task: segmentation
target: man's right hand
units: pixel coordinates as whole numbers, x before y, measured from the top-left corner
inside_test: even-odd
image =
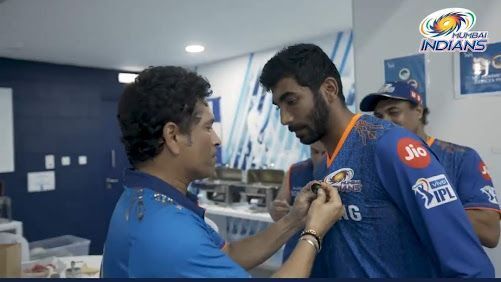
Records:
[[[291,207],[287,201],[277,199],[272,202],[271,206],[269,211],[271,216],[274,221],[277,221],[286,215],[290,211]]]
[[[306,229],[312,229],[316,231],[321,238],[323,237],[335,222],[341,218],[344,212],[342,202],[337,190],[330,185],[323,182],[317,182],[322,186],[318,190],[316,199],[311,204],[306,220]]]

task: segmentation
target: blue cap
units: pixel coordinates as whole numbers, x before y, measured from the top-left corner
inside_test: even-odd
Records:
[[[423,105],[423,98],[413,86],[404,81],[398,81],[394,82],[386,83],[378,92],[369,94],[363,98],[360,104],[360,110],[365,112],[369,112],[374,111],[377,104],[381,99],[388,98],[403,100],[408,101],[415,105]]]

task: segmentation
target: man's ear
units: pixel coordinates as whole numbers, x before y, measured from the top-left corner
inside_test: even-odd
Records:
[[[418,105],[415,109],[418,115],[418,118],[421,120],[423,117],[424,111],[424,107],[422,105]]]
[[[339,89],[337,81],[333,78],[328,76],[320,86],[320,92],[325,98],[328,103],[332,103],[337,99],[339,99],[338,95]]]
[[[165,148],[170,151],[173,155],[179,155],[180,153],[179,133],[179,128],[175,123],[171,122],[168,122],[164,125],[163,130],[163,138],[165,142]]]

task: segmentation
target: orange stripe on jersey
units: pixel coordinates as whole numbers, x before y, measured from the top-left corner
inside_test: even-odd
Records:
[[[467,210],[489,210],[494,211],[500,214],[501,217],[501,210],[499,209],[492,208],[480,207],[468,207],[464,209]]]
[[[430,148],[434,142],[436,138],[431,136],[428,136],[427,140],[426,141],[427,144]]]
[[[355,125],[358,120],[361,116],[361,114],[356,114],[350,121],[348,125],[345,129],[337,145],[332,154],[330,157],[328,153],[327,156],[327,160],[326,165],[327,163],[327,168],[330,167],[336,157],[344,144],[349,134]]]

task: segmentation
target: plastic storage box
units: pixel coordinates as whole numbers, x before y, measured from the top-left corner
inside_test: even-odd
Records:
[[[29,243],[30,253],[30,259],[33,260],[51,257],[80,256],[89,255],[90,240],[83,238],[78,237],[71,235],[65,235],[61,236],[32,242]]]

